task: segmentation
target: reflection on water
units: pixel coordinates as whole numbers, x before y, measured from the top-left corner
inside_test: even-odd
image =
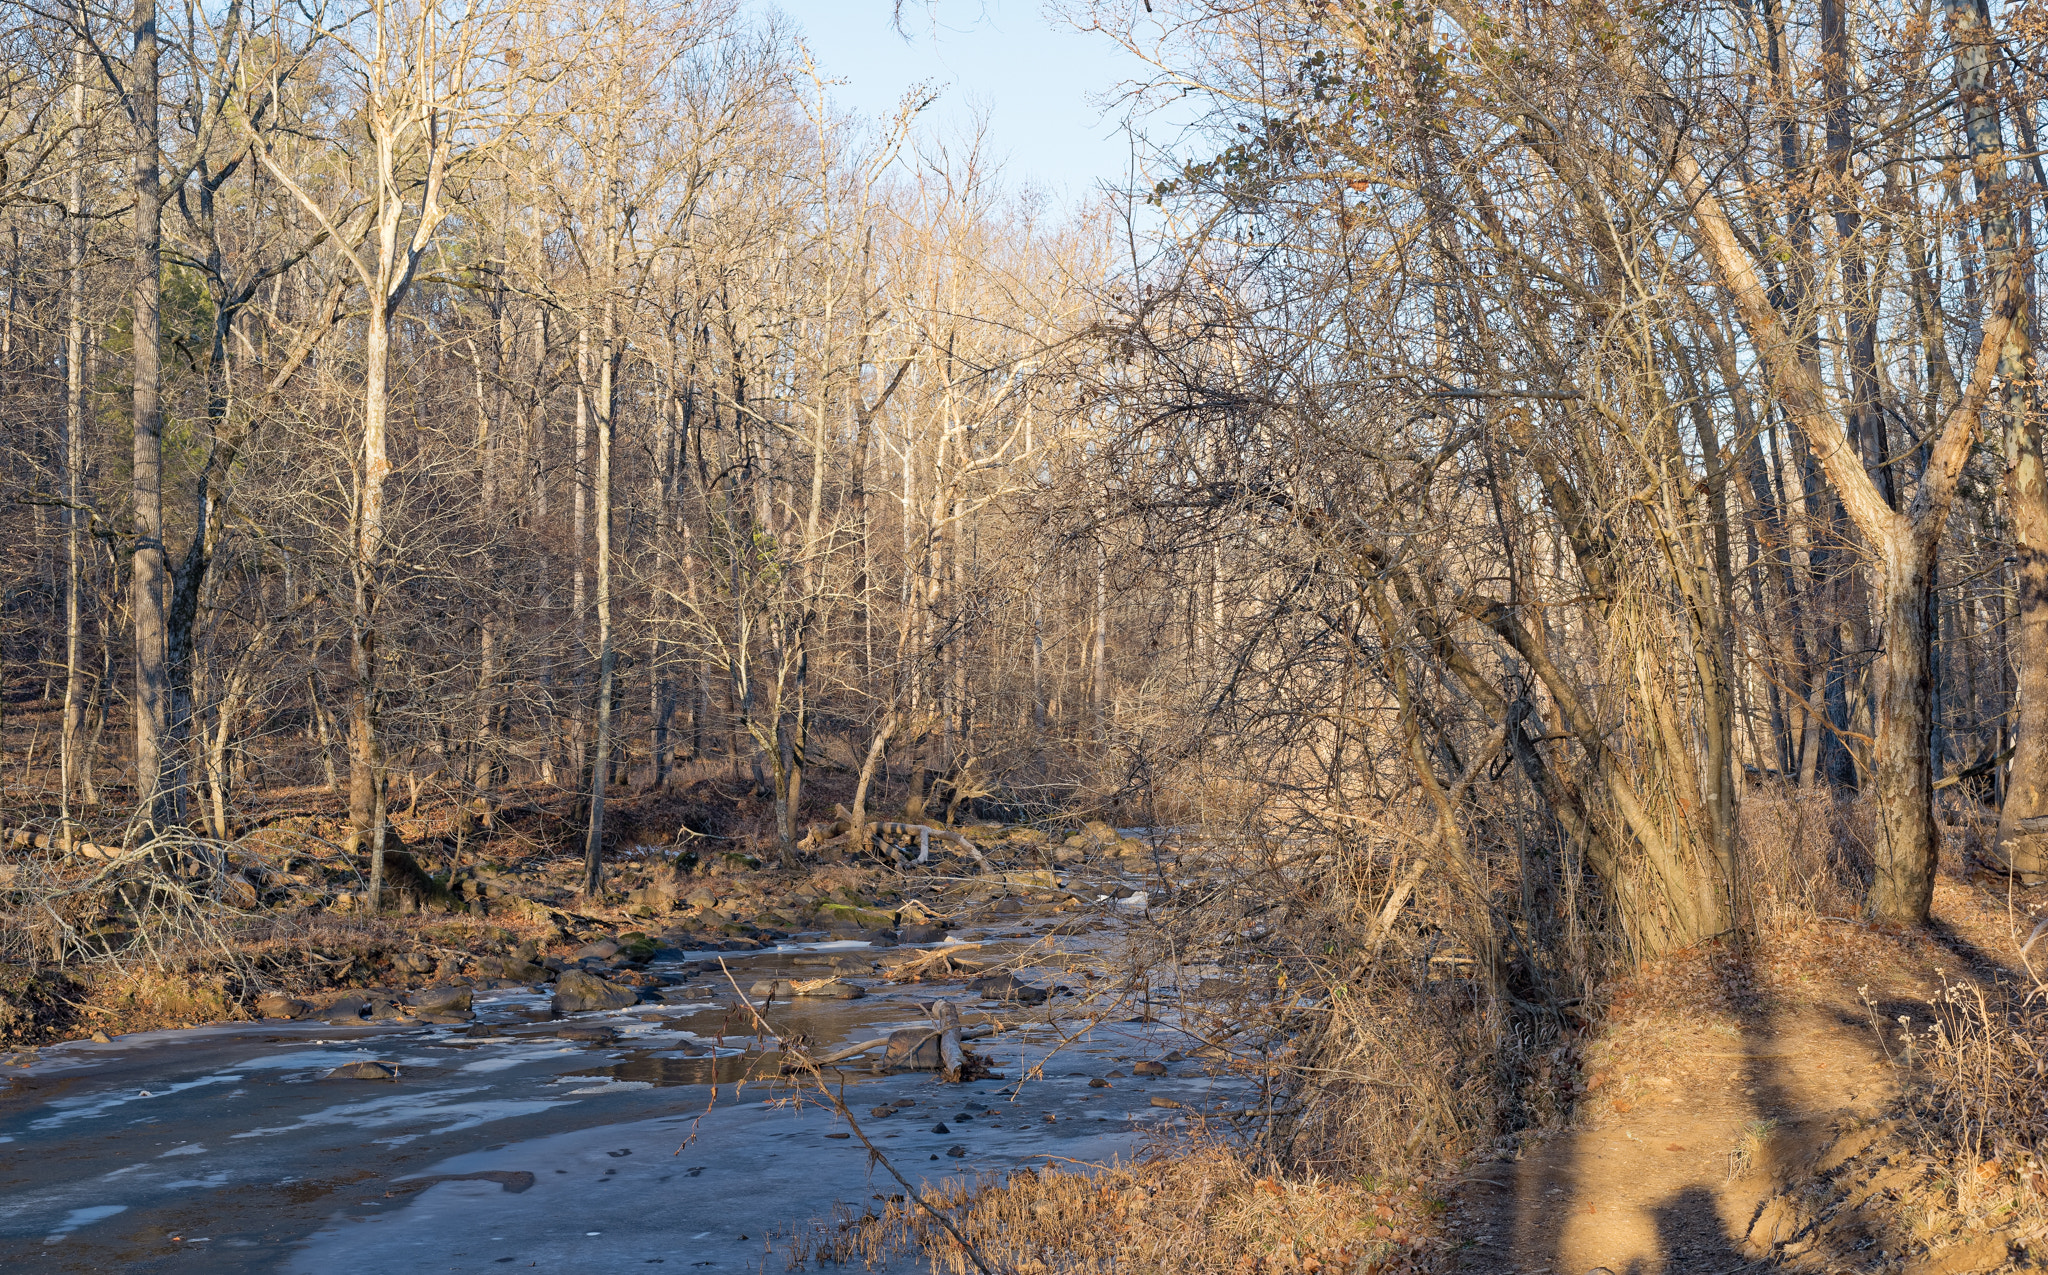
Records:
[[[781,1062],[779,1051],[730,1053],[718,1056],[696,1055],[680,1050],[642,1050],[630,1052],[610,1065],[569,1073],[578,1077],[607,1077],[622,1081],[637,1081],[666,1086],[687,1085],[728,1084],[744,1080],[772,1078],[779,1074]]]

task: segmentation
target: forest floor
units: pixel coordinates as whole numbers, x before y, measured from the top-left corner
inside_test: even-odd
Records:
[[[2022,899],[2007,900],[2003,879],[1943,872],[1935,896],[1936,927],[1926,934],[1889,933],[1848,921],[1819,921],[1776,933],[1750,950],[1693,952],[1660,963],[1617,990],[1608,1018],[1582,1052],[1586,1092],[1568,1126],[1528,1139],[1512,1159],[1478,1165],[1465,1176],[1446,1227],[1455,1244],[1447,1269],[1493,1275],[1726,1275],[1749,1270],[1892,1271],[1919,1275],[2034,1268],[2027,1253],[2046,1254],[2037,1165],[1966,1154],[1925,1113],[1928,1027],[1937,1016],[1953,1027],[1981,989],[2027,985],[2014,953],[2032,923]]]

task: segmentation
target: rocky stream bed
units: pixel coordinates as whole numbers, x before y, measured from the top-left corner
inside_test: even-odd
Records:
[[[358,1272],[617,1269],[624,1266],[783,1271],[790,1232],[837,1209],[859,1212],[905,1190],[811,1083],[785,1072],[775,1039],[799,1041],[812,1057],[899,1032],[899,1041],[825,1073],[876,1149],[913,1185],[1035,1164],[1105,1162],[1196,1116],[1246,1105],[1246,1082],[1178,1026],[1171,992],[1150,993],[1140,1006],[1106,992],[1126,909],[1109,900],[1086,925],[1048,905],[1002,907],[997,928],[901,933],[924,944],[800,935],[754,951],[687,951],[650,934],[637,954],[599,943],[543,981],[488,977],[405,996],[369,992],[306,1003],[275,995],[261,1008],[279,1017],[64,1043],[15,1059],[0,1097],[0,1261],[13,1270]],[[980,1078],[946,1084],[906,1042],[929,1033],[939,999],[959,1009]],[[907,962],[932,971],[932,979],[900,981]],[[504,973],[538,975],[515,959]]]

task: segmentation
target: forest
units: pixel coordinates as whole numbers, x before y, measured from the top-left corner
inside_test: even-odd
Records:
[[[1230,947],[1278,981],[1267,1009],[1266,1124],[1238,1151],[1252,1176],[1469,1162],[1593,1103],[1591,1045],[1659,973],[1798,950],[1820,966],[1871,943],[1923,972],[1986,907],[1982,1012],[1942,1038],[2019,1088],[1931,1075],[1898,1097],[2024,1183],[2044,1130],[2022,1083],[2043,1041],[2029,953],[2048,876],[2048,497],[2036,333],[2048,9],[2036,1],[1065,0],[1052,14],[1133,56],[1149,78],[1102,88],[1149,164],[1139,187],[1069,206],[1009,182],[985,138],[928,128],[922,90],[882,120],[850,116],[798,28],[738,0],[216,0],[191,7],[5,0],[0,116],[0,784],[0,956],[20,978],[126,979],[183,947],[278,941],[278,925],[397,926],[511,844],[564,860],[561,896],[594,918],[646,903],[649,855],[703,878],[744,859],[772,894],[836,864],[899,879],[907,859],[1025,829],[1090,835],[1212,847],[1207,875],[1154,870],[1161,942]],[[877,27],[963,18],[939,1],[874,7]],[[1227,1269],[1179,1248],[1101,1269]],[[316,899],[278,843],[350,887]]]

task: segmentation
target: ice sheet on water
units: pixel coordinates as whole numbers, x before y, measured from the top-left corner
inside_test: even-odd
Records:
[[[70,1211],[64,1219],[45,1239],[45,1243],[61,1242],[68,1233],[128,1210],[126,1205],[97,1205]]]
[[[58,1099],[49,1104],[52,1114],[30,1123],[30,1128],[40,1130],[57,1127],[72,1121],[99,1116],[134,1102],[162,1098],[201,1086],[231,1083],[242,1079],[240,1074],[218,1074],[181,1082],[154,1084],[150,1088]]]
[[[570,1099],[482,1099],[452,1102],[445,1100],[487,1090],[474,1086],[412,1093],[399,1093],[362,1102],[340,1104],[311,1113],[290,1125],[254,1129],[233,1135],[237,1139],[283,1135],[312,1127],[340,1125],[371,1130],[409,1124],[431,1124],[437,1127],[422,1132],[444,1134],[470,1128],[491,1121],[532,1114],[569,1103]]]

